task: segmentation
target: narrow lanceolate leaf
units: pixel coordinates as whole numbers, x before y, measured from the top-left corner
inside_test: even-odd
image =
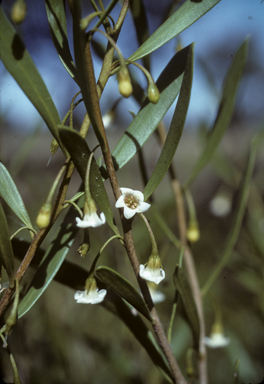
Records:
[[[117,272],[107,267],[100,267],[96,269],[96,275],[116,293],[119,295],[135,308],[139,312],[143,315],[151,322],[151,316],[149,311],[141,295],[131,283]]]
[[[113,292],[109,292],[104,300],[101,305],[118,317],[129,329],[146,351],[156,367],[159,368],[166,378],[169,383],[173,383],[173,377],[167,362],[158,345],[153,335],[144,322],[140,316],[134,315],[128,305],[117,295]]]
[[[25,225],[32,228],[32,225],[28,214],[22,199],[12,178],[5,166],[0,162],[0,194],[5,201],[13,211]]]
[[[85,175],[88,161],[91,153],[85,140],[75,131],[64,128],[60,128],[59,132],[61,140],[68,151],[83,181],[85,180]],[[95,160],[93,158],[91,167],[90,184],[91,192],[94,199],[98,205],[100,210],[105,213],[106,220],[108,224],[115,234],[120,235],[117,227],[114,223],[114,219],[107,193],[106,192],[100,172]]]
[[[180,294],[184,307],[186,314],[193,332],[195,345],[198,348],[199,345],[200,331],[199,319],[197,311],[196,306],[188,281],[183,272],[181,268],[177,264],[173,277],[174,285]]]
[[[80,0],[76,0],[70,4],[73,20],[73,27],[74,49],[76,65],[78,73],[79,84],[80,86],[85,106],[92,125],[98,140],[102,148],[104,149],[104,139],[101,132],[104,130],[98,96],[97,88],[94,71],[92,56],[91,57],[90,43],[86,41],[85,32],[81,30],[80,26],[81,14],[81,7]]]
[[[148,39],[149,35],[148,25],[145,7],[143,1],[141,0],[130,0],[129,4],[132,15],[134,22],[135,27],[138,41],[140,46]],[[144,56],[143,59],[143,63],[145,68],[150,72],[150,56]]]
[[[246,40],[238,50],[234,58],[231,66],[226,77],[223,89],[222,96],[217,116],[208,141],[190,176],[186,182],[184,187],[188,188],[194,180],[198,174],[211,159],[226,130],[229,126],[235,105],[236,96],[239,84],[243,74],[245,66],[248,49],[248,40]]]
[[[44,82],[41,77],[21,38],[7,19],[2,9],[0,7],[0,33],[1,47],[0,52],[1,58],[6,68],[35,107],[44,120],[51,132],[59,143],[59,139],[57,126],[60,122],[60,118],[57,110]]]
[[[77,73],[72,56],[70,51],[67,34],[67,26],[65,10],[65,0],[45,0],[45,5],[52,39],[60,59],[63,65],[72,78],[78,83],[77,77]]]
[[[22,317],[36,302],[39,299],[55,276],[69,251],[78,230],[75,224],[75,217],[76,215],[75,210],[72,206],[67,214],[50,245],[46,252],[42,261],[35,274],[27,292],[21,301],[18,308],[18,317]]]
[[[188,54],[191,48],[189,46],[176,54],[171,60],[161,74],[156,84],[160,92],[160,98],[157,104],[153,104],[148,101],[144,103],[141,109],[119,141],[112,153],[112,155],[116,170],[120,169],[130,160],[149,138],[156,128],[177,96],[180,90],[187,61]],[[104,177],[108,177],[103,167],[100,167]]]
[[[253,140],[251,144],[247,167],[243,175],[240,185],[238,197],[236,201],[236,205],[234,214],[231,226],[229,230],[229,234],[225,243],[221,258],[219,263],[215,269],[210,275],[202,290],[203,297],[207,294],[210,288],[217,278],[227,263],[232,253],[234,247],[237,241],[240,231],[247,204],[248,197],[251,179],[254,167],[257,148],[257,141]]]
[[[14,257],[11,243],[9,233],[8,227],[4,211],[0,201],[0,266],[2,265],[6,271],[9,279],[9,285],[12,289],[14,286]]]
[[[128,59],[135,61],[141,58],[154,51],[179,34],[195,22],[217,4],[221,0],[201,0],[203,1],[186,0],[181,7],[162,24]]]
[[[169,167],[172,162],[174,156],[182,134],[189,104],[191,92],[192,85],[193,71],[194,49],[194,45],[192,45],[189,51],[184,75],[179,97],[171,123],[166,140],[165,142],[160,156],[152,174],[144,190],[144,199],[147,200],[152,194],[156,189],[161,182],[167,172]]]

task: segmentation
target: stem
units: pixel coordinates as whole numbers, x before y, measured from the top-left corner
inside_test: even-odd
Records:
[[[106,247],[111,241],[117,238],[123,240],[123,237],[118,235],[115,235],[113,236],[107,240],[103,246],[101,248],[95,258],[90,269],[89,274],[89,275],[93,273],[95,269],[96,264],[99,258]]]
[[[152,323],[153,329],[166,358],[171,369],[172,373],[174,377],[174,383],[179,384],[187,384],[183,376],[176,360],[174,356],[170,345],[167,339],[159,317],[152,301],[146,281],[142,279],[139,275],[139,263],[134,244],[133,238],[132,236],[131,221],[124,218],[123,217],[122,222],[124,233],[124,244],[139,285],[143,296],[148,306],[153,320]]]
[[[29,231],[35,235],[37,233],[35,229],[31,227],[25,226],[20,228],[11,236],[10,235],[10,240],[11,240],[21,231],[25,229],[29,230]]]
[[[158,255],[158,249],[156,241],[152,230],[147,219],[144,214],[140,213],[139,214],[139,215],[143,220],[144,221],[149,233],[151,240],[152,248],[151,255],[159,256]]]
[[[184,252],[184,260],[188,277],[188,278],[196,306],[198,314],[200,325],[199,355],[198,365],[199,367],[199,384],[207,384],[207,363],[206,348],[204,343],[205,331],[205,325],[201,293],[195,268],[193,257],[190,248],[188,247],[186,233],[187,235],[187,230],[186,217],[183,198],[181,187],[179,182],[177,178],[172,163],[169,168],[169,172],[170,176],[176,204],[179,235],[182,246],[185,247]],[[159,123],[158,129],[158,133],[161,144],[164,144],[165,138],[165,130],[163,125]]]

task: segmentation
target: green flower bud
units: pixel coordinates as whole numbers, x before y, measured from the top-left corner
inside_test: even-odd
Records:
[[[27,11],[27,9],[26,4],[24,0],[17,0],[13,6],[11,10],[11,18],[14,24],[20,24],[24,21]]]
[[[148,97],[151,103],[155,104],[159,101],[160,95],[159,91],[155,83],[150,83],[148,87]]]
[[[191,221],[188,226],[187,231],[187,238],[190,242],[194,242],[198,241],[200,237],[200,233],[198,223],[195,221]]]
[[[127,98],[132,94],[133,90],[129,73],[128,69],[125,67],[121,67],[121,68],[118,74],[119,91],[120,93],[123,97]]]
[[[11,310],[6,321],[6,326],[5,330],[6,336],[9,336],[11,332],[12,329],[16,323],[18,314],[19,295],[19,284],[17,279],[15,279],[15,296],[13,305]]]
[[[90,245],[88,243],[84,243],[80,245],[78,249],[78,252],[82,258],[86,258],[85,257],[87,254],[90,248]]]
[[[50,204],[45,203],[41,208],[36,220],[36,223],[39,228],[39,229],[43,229],[47,228],[50,223],[51,213],[52,208]]]

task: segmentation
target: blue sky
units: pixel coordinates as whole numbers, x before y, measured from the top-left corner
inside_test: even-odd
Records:
[[[264,81],[263,76],[264,48],[263,40],[264,32],[264,1],[258,0],[223,0],[192,26],[182,33],[181,38],[183,46],[196,42],[195,51],[195,62],[194,83],[187,123],[195,128],[202,120],[211,125],[216,113],[218,102],[217,94],[220,90],[223,79],[233,56],[246,37],[250,35],[250,55],[257,56],[260,75],[262,71],[262,84],[259,78],[249,77],[241,87],[239,100],[242,104],[241,108],[248,108],[254,112],[254,108],[260,111],[264,101],[263,90]],[[49,90],[62,117],[65,112],[65,101],[70,104],[73,94],[79,90],[63,68],[52,45],[48,44],[46,36],[40,32],[47,27],[44,20],[40,23],[33,20],[39,15],[28,14],[28,19],[39,34],[35,36],[33,40],[27,36],[27,31],[21,27],[21,34],[25,36],[26,44]],[[18,129],[33,129],[41,120],[36,112],[10,75],[6,71],[0,62],[1,89],[0,102],[0,111],[5,120]],[[175,52],[175,38],[152,55],[152,72],[154,79],[158,77],[159,73]],[[127,33],[123,34],[119,41],[120,46],[125,57],[129,56],[136,48],[131,44],[132,38],[128,41],[127,36],[133,36],[131,29],[132,21],[128,18],[126,24]],[[112,101],[114,96],[119,97],[117,89],[117,82],[113,79],[107,87],[105,96],[102,101],[102,107],[105,112],[109,105],[109,96]],[[210,86],[200,66],[200,60],[205,61],[215,77],[215,90]],[[122,102],[122,114],[130,120],[129,109],[136,111],[138,107],[132,100],[128,102]],[[159,14],[154,6],[149,18],[150,31],[155,30],[159,22]],[[212,55],[218,45],[223,57],[221,65],[216,67],[215,59]],[[252,113],[256,118],[256,122],[261,121],[263,117]],[[142,76],[142,86],[147,84]],[[165,122],[169,124],[171,113]]]

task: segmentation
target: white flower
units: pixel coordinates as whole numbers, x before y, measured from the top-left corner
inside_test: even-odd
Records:
[[[99,217],[96,212],[93,212],[85,214],[83,220],[82,220],[78,217],[76,217],[77,226],[81,228],[96,227],[103,225],[106,221],[104,213],[102,212]]]
[[[228,345],[230,341],[230,339],[224,336],[223,333],[212,333],[210,337],[205,337],[204,340],[205,343],[208,347],[213,348],[217,348],[224,347]]]
[[[166,298],[165,294],[164,293],[160,291],[149,287],[150,294],[153,302],[155,304],[157,304],[164,301]],[[163,270],[164,274],[166,273]]]
[[[159,284],[165,277],[165,272],[162,268],[161,262],[159,256],[150,256],[150,257],[146,265],[140,265],[140,269],[139,273],[140,277],[148,281],[154,282],[155,284]]]
[[[107,292],[105,289],[100,290],[100,292],[98,288],[94,289],[90,289],[90,290],[87,294],[87,291],[77,291],[74,296],[74,299],[78,302],[76,303],[91,304],[95,304],[99,303],[103,301],[105,296]]]
[[[136,213],[140,213],[144,212],[148,210],[150,206],[151,205],[145,202],[144,201],[144,196],[142,192],[133,190],[128,188],[120,188],[122,194],[118,200],[116,202],[115,207],[118,208],[124,208],[124,215],[126,219],[129,219],[133,217]]]

